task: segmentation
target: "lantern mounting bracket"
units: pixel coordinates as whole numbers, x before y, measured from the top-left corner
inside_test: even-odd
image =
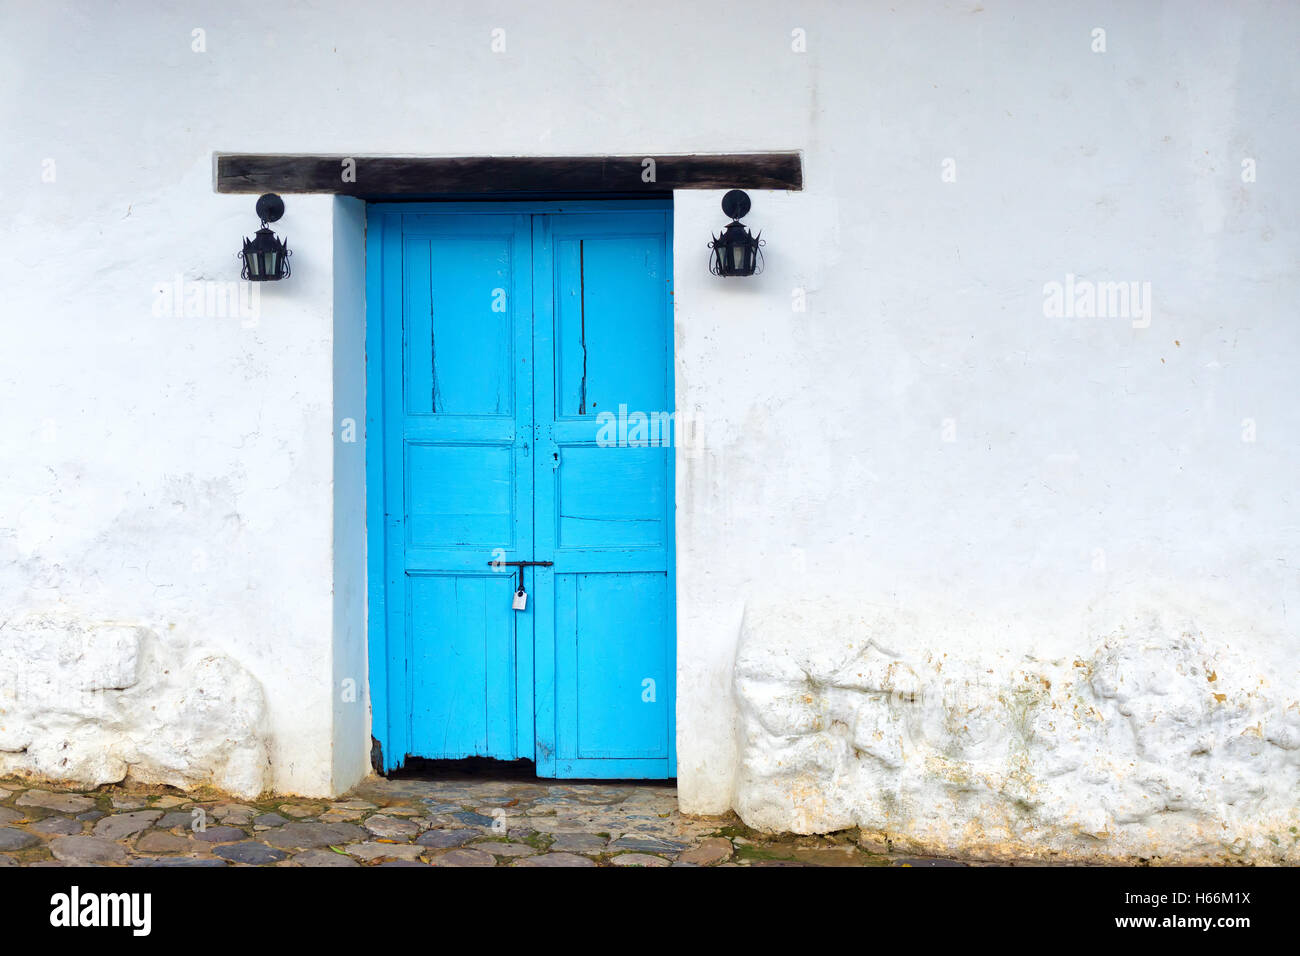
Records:
[[[279,221],[284,214],[285,206],[282,198],[274,193],[266,193],[259,197],[256,203],[256,212],[263,225]]]
[[[732,189],[723,196],[721,203],[724,212],[731,220],[741,220],[750,211],[751,202],[747,193],[739,189]]]

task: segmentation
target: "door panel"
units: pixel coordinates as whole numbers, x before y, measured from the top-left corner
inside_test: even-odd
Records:
[[[561,468],[556,469],[556,548],[565,552],[590,548],[639,548],[662,549],[665,543],[667,520],[667,476],[662,448],[601,447],[597,445],[571,442],[559,446]]]
[[[663,692],[667,665],[667,649],[655,622],[668,600],[665,575],[657,573],[605,573],[558,575],[556,581],[557,646],[560,650],[557,671],[557,697],[576,701],[574,713],[557,726],[557,751],[561,767],[591,760],[668,759],[666,696]]]
[[[572,216],[555,220],[556,360],[556,418],[569,421],[584,415],[589,419],[606,410],[617,415],[619,405],[644,412],[671,409],[665,372],[670,342],[665,336],[667,284],[664,280],[663,214],[628,214],[610,235],[608,217]]]
[[[408,442],[406,446],[407,506],[407,544],[413,548],[457,547],[475,545],[488,549],[503,542],[514,540],[514,478],[516,458],[513,447],[502,444],[465,444],[461,445]]]
[[[494,551],[524,555],[532,552],[531,389],[530,224],[526,216],[428,216],[383,217],[384,321],[384,452],[387,583],[388,717],[395,752],[384,756],[391,767],[410,754],[435,758],[477,755],[508,759],[532,754],[532,688],[515,680],[516,671],[532,662],[532,626],[510,610],[511,582],[488,567]]]
[[[513,328],[506,298],[514,235],[466,236],[457,234],[407,238],[404,243],[404,262],[410,271],[407,279],[406,408],[407,414],[478,415],[507,419],[513,417]]]
[[[640,210],[615,216],[581,215],[542,217],[534,223],[534,285],[553,290],[551,316],[537,310],[535,404],[538,433],[544,438],[536,478],[536,547],[539,559],[553,560],[553,611],[537,617],[537,686],[554,686],[553,710],[538,709],[537,725],[539,774],[562,777],[666,777],[675,774],[673,683],[675,626],[672,593],[672,449],[634,446],[617,423],[621,410],[651,414],[671,411],[668,213]]]
[[[372,542],[371,669],[374,726],[388,770],[411,756],[533,758],[542,776],[663,777],[675,775],[675,631],[672,451],[647,438],[637,419],[672,411],[670,210],[657,203],[371,205],[368,294],[373,334],[368,333]],[[525,570],[526,610],[511,610],[517,576],[489,566],[494,560],[554,562]]]
[[[513,585],[506,575],[480,574],[411,574],[408,579],[409,615],[413,635],[411,666],[413,739],[417,754],[448,758],[485,755],[509,758],[514,751],[514,613],[510,608]]]

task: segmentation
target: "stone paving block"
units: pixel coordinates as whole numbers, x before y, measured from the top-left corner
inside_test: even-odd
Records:
[[[212,814],[224,824],[241,827],[249,825],[258,813],[256,808],[240,805],[222,805],[213,809]]]
[[[624,850],[638,852],[676,854],[687,849],[686,844],[649,836],[625,835],[610,844],[610,851],[617,851]]]
[[[0,851],[11,851],[25,849],[37,845],[41,842],[40,838],[23,830],[7,827],[0,827]]]
[[[220,826],[208,826],[201,830],[191,830],[192,839],[207,843],[227,843],[244,839],[248,836],[243,830],[235,827],[218,825]]]
[[[447,851],[439,855],[431,860],[432,865],[443,867],[488,867],[495,866],[496,860],[494,856],[481,850],[469,848],[461,848]]]
[[[591,867],[596,865],[590,858],[570,853],[558,852],[551,852],[531,857],[527,857],[514,860],[510,865],[517,867]]]
[[[541,816],[528,818],[528,824],[538,831],[552,834],[598,832],[615,832],[618,828],[611,828],[608,823],[601,821],[593,822],[563,818]]]
[[[85,828],[83,822],[64,816],[52,816],[43,820],[30,824],[29,829],[35,832],[51,835],[75,835],[82,834]]]
[[[174,867],[223,867],[227,865],[226,861],[221,859],[203,858],[169,857],[171,858],[139,858],[131,861],[131,866]]]
[[[314,849],[301,852],[291,858],[291,862],[302,866],[321,867],[355,867],[360,865],[357,861],[346,855],[337,853],[328,849]]]
[[[615,866],[650,867],[666,867],[671,865],[671,861],[663,857],[639,853],[623,853],[610,858],[609,862]]]
[[[194,848],[193,842],[187,837],[160,830],[151,830],[141,835],[135,844],[135,851],[149,854],[186,852]]]
[[[609,840],[597,835],[588,833],[562,833],[557,835],[550,848],[553,851],[568,851],[580,853],[599,853],[606,852]]]
[[[480,796],[477,802],[483,806],[490,807],[508,807],[517,804],[519,801],[517,797],[503,795],[496,797],[486,797]],[[480,812],[488,812],[486,811],[480,810]]]
[[[427,848],[419,845],[399,843],[363,842],[342,847],[347,853],[360,859],[368,861],[385,858],[404,859],[418,859],[423,853],[428,852]]]
[[[896,867],[965,867],[969,864],[955,860],[928,858],[904,858],[892,860],[889,865]]]
[[[255,841],[246,841],[216,847],[213,851],[214,855],[235,863],[255,865],[265,865],[287,859],[287,854],[282,850],[269,847],[262,843]]]
[[[160,829],[171,829],[179,827],[190,829],[197,819],[188,811],[172,811],[162,815],[155,825]]]
[[[361,811],[378,809],[377,805],[363,800],[347,800],[345,801],[338,801],[331,804],[331,809],[340,809]]]
[[[48,845],[57,860],[75,865],[83,865],[110,862],[124,862],[127,857],[126,851],[121,844],[101,837],[89,836],[67,836],[54,838]]]
[[[476,813],[463,811],[456,813],[449,814],[453,819],[464,826],[491,827],[497,822],[494,817]]]
[[[488,841],[471,844],[470,848],[479,849],[499,857],[511,858],[536,855],[539,851],[530,845],[520,843],[512,843]]]
[[[65,813],[76,813],[90,810],[95,807],[95,802],[92,798],[78,794],[56,793],[37,789],[25,792],[15,800],[15,806],[35,806]]]
[[[710,838],[705,840],[698,845],[683,852],[678,858],[678,862],[700,865],[711,865],[723,862],[731,858],[734,851],[731,841],[724,838]]]
[[[355,824],[345,823],[293,822],[264,833],[263,839],[272,846],[285,849],[310,849],[361,842],[367,835],[363,829]]]
[[[482,837],[482,832],[477,830],[459,829],[457,830],[428,830],[422,833],[417,837],[415,842],[420,845],[433,848],[448,848],[461,846],[471,841]]]
[[[331,808],[317,817],[319,821],[328,823],[333,822],[359,822],[364,817],[365,812],[361,810],[341,809],[335,809]]]
[[[164,814],[160,810],[137,810],[139,811],[119,813],[104,817],[95,824],[94,835],[111,840],[120,840],[147,829]]]
[[[392,839],[408,840],[420,832],[420,827],[416,823],[406,820],[402,820],[382,814],[376,814],[366,819],[363,825],[365,829],[376,836]]]

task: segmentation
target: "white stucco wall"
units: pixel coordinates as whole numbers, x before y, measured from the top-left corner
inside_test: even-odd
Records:
[[[367,600],[366,529],[366,465],[365,244],[366,210],[364,201],[350,197],[336,197],[333,212],[333,334],[335,450],[333,472],[334,513],[332,542],[334,611],[331,656],[333,674],[332,791],[341,793],[369,772],[370,736],[366,612]]]
[[[872,639],[914,662],[948,654],[970,673],[1011,673],[1026,660],[1097,660],[1134,605],[1154,602],[1163,620],[1207,622],[1206,654],[1229,642],[1280,714],[1297,706],[1297,597],[1296,408],[1297,184],[1284,165],[1296,153],[1294,49],[1300,14],[1293,5],[948,3],[747,3],[732,17],[686,2],[650,11],[601,3],[282,7],[270,22],[256,4],[234,2],[206,14],[5,3],[0,104],[0,278],[6,291],[0,395],[11,425],[0,432],[0,587],[6,619],[129,623],[208,648],[251,673],[264,691],[271,780],[280,789],[325,793],[357,769],[355,750],[333,758],[334,728],[358,728],[330,690],[355,661],[354,611],[336,620],[331,574],[336,562],[335,496],[355,493],[357,475],[336,460],[336,389],[335,210],[329,198],[289,196],[282,228],[295,249],[293,280],[262,291],[260,323],[153,316],[155,283],[234,277],[238,239],[255,227],[251,197],[212,194],[212,151],[475,154],[659,153],[791,148],[804,153],[804,192],[754,193],[750,223],[767,238],[768,272],[741,283],[707,275],[704,242],[723,222],[716,192],[675,195],[678,408],[700,419],[703,445],[678,451],[679,779],[682,808],[699,813],[738,807],[757,825],[798,828],[812,819],[777,773],[757,773],[769,748],[735,661],[771,661],[772,679],[805,648]],[[1043,286],[1068,279],[1151,283],[1150,316],[1080,318],[1045,315]],[[862,794],[899,780],[873,772],[824,775],[857,811],[817,819],[945,839],[905,808],[885,821]],[[1261,781],[1276,814],[1293,813],[1295,751],[1271,744]],[[788,629],[793,599],[825,596],[871,611],[869,632],[830,612]],[[1120,768],[1095,784],[1102,795],[1129,786]],[[191,52],[192,29],[205,29],[206,53]]]

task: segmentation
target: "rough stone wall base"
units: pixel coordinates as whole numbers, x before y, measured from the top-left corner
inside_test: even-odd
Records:
[[[1066,645],[1078,651],[1049,657],[924,641],[925,628],[895,611],[852,612],[811,603],[747,609],[735,674],[742,721],[735,809],[748,825],[764,830],[815,834],[860,826],[865,838],[911,850],[986,858],[1155,859],[1171,862],[1300,863],[1300,715],[1295,664],[1267,666],[1249,653],[1259,642],[1169,606],[1093,616]]]
[[[147,627],[110,623],[89,624],[40,616],[6,624],[0,631],[0,772],[95,786],[128,779],[187,788],[207,784],[248,799],[268,789],[271,781],[267,716],[262,689],[254,677],[234,661],[169,634],[165,640]]]

